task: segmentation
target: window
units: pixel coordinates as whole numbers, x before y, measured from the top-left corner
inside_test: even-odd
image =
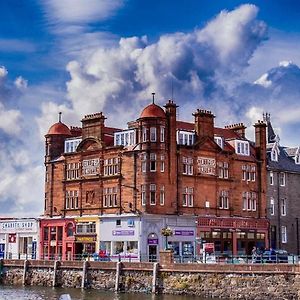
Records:
[[[250,211],[256,211],[257,209],[257,193],[255,192],[243,192],[242,199],[242,205],[244,212],[245,210]]]
[[[281,172],[280,174],[279,172],[279,182],[280,186],[285,186],[285,173]]]
[[[235,143],[235,149],[237,154],[242,155],[248,156],[250,155],[249,146],[249,142],[247,141],[242,141],[236,140]]]
[[[164,142],[165,140],[165,127],[161,126],[160,129],[160,142]]]
[[[164,186],[161,186],[160,191],[160,205],[163,206],[165,201],[165,191]]]
[[[141,156],[141,169],[144,174],[147,170],[147,155],[146,153],[142,153]]]
[[[141,185],[141,203],[144,207],[146,204],[146,185]]]
[[[103,207],[115,207],[117,206],[118,198],[118,191],[117,187],[110,187],[108,188],[104,188],[104,196]]]
[[[183,174],[188,175],[193,175],[193,158],[188,157],[187,159],[187,157],[183,157],[182,161],[183,163]]]
[[[32,237],[19,237],[19,254],[22,255],[31,255],[32,253]]]
[[[157,136],[157,131],[156,127],[150,127],[150,141],[152,142],[156,142]]]
[[[150,184],[150,205],[155,205],[156,203],[156,184]]]
[[[256,166],[252,165],[243,165],[242,168],[242,180],[245,181],[255,181],[256,179]]]
[[[271,216],[275,215],[275,205],[274,198],[271,198],[270,201],[270,215],[273,215]]]
[[[278,153],[276,149],[272,149],[271,154],[271,161],[276,161],[277,163],[278,159]]]
[[[67,153],[71,153],[76,151],[77,147],[80,143],[82,139],[80,138],[73,139],[75,138],[71,139],[69,139],[65,140],[64,149],[65,147],[64,152]]]
[[[221,191],[219,197],[219,208],[222,209],[229,209],[229,202],[228,191]]]
[[[282,198],[284,199],[281,199],[280,204],[281,210],[281,214],[282,216],[286,216],[286,199]]]
[[[177,144],[184,145],[193,145],[194,143],[194,138],[195,134],[194,132],[190,132],[179,130],[177,132]]]
[[[66,168],[66,180],[80,179],[80,163],[78,162],[74,163],[67,163]]]
[[[270,185],[273,185],[274,183],[274,175],[272,171],[270,171],[269,174],[269,181]]]
[[[118,175],[119,173],[119,158],[109,158],[104,160],[104,176],[111,176]]]
[[[156,172],[156,154],[154,153],[150,153],[150,172]]]
[[[117,219],[116,222],[116,226],[119,226],[117,227],[121,226],[121,219]]]
[[[148,129],[145,127],[143,127],[142,130],[142,142],[146,142],[148,139]]]
[[[78,207],[78,190],[68,190],[70,191],[66,191],[65,206],[66,209],[77,209]]]
[[[94,222],[81,222],[83,223],[78,223],[76,227],[76,233],[79,234],[91,234],[96,233],[96,223]]]
[[[46,167],[45,170],[46,168],[45,173],[45,182],[49,182],[49,170],[47,169],[49,169],[47,165]]]
[[[229,167],[227,162],[219,162],[218,164],[219,174],[219,178],[221,178],[228,179],[229,175]]]
[[[114,145],[117,146],[123,145],[124,146],[129,146],[134,145],[136,144],[135,135],[135,131],[133,130],[128,130],[120,132],[115,132],[114,135]]]
[[[183,190],[183,204],[181,205],[186,206],[192,207],[193,205],[193,188],[189,187],[185,187]]]
[[[161,156],[160,171],[163,172],[164,172],[165,168],[165,163],[164,159],[165,159],[164,155],[161,155]]]
[[[218,145],[219,147],[223,149],[223,141],[222,137],[216,137],[215,135],[214,140]]]
[[[281,237],[282,243],[287,243],[287,227],[285,226],[281,226]]]

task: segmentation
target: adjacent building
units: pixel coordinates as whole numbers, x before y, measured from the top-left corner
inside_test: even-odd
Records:
[[[32,218],[2,218],[0,221],[0,258],[15,259],[35,259],[39,257],[39,220]]]
[[[270,219],[270,247],[278,249],[283,249],[293,254],[300,255],[300,241],[299,228],[300,206],[300,147],[293,148],[281,146],[279,136],[275,134],[270,118],[270,114],[265,114],[264,119],[267,124],[267,168],[268,172],[267,205],[268,218]]]
[[[177,120],[177,105],[170,99],[163,108],[155,104],[154,101],[144,109],[135,121],[128,122],[128,128],[124,129],[106,127],[103,112],[85,116],[82,120],[82,127],[68,127],[60,121],[52,125],[45,137],[46,154],[45,159],[45,199],[44,216],[45,222],[41,221],[41,232],[55,231],[58,237],[58,226],[62,227],[61,241],[47,242],[44,237],[50,238],[49,233],[41,235],[41,245],[49,244],[46,249],[51,256],[60,255],[67,257],[69,250],[76,256],[86,252],[90,253],[97,252],[106,253],[112,256],[139,259],[157,257],[159,250],[167,246],[161,234],[161,228],[170,227],[174,233],[166,242],[179,255],[198,255],[199,247],[196,242],[214,242],[218,254],[249,254],[254,245],[263,247],[269,244],[268,237],[269,225],[266,215],[266,124],[259,120],[255,125],[255,142],[249,141],[245,136],[245,126],[241,123],[219,128],[214,125],[214,115],[209,111],[196,109],[193,123]],[[73,236],[67,236],[68,228],[73,228]],[[80,229],[86,227],[84,235]]]

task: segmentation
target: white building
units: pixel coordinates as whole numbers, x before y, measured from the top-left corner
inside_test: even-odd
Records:
[[[0,219],[0,258],[15,259],[35,259],[39,257],[38,248],[39,250],[39,220],[32,218],[17,218],[13,219]]]

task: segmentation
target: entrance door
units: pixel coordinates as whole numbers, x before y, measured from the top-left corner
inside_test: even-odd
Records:
[[[148,258],[149,262],[153,262],[157,261],[157,245],[149,245]]]

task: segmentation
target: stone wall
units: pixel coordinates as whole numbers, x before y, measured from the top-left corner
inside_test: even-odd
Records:
[[[300,265],[274,265],[270,264],[264,265],[252,265],[200,264],[179,264],[159,265],[151,263],[131,263],[64,261],[60,262],[46,261],[18,261],[4,260],[3,265],[2,283],[12,285],[36,285],[99,289],[104,290],[147,293],[153,292],[158,293],[198,295],[204,297],[217,297],[223,299],[274,300],[287,300],[300,299]]]

